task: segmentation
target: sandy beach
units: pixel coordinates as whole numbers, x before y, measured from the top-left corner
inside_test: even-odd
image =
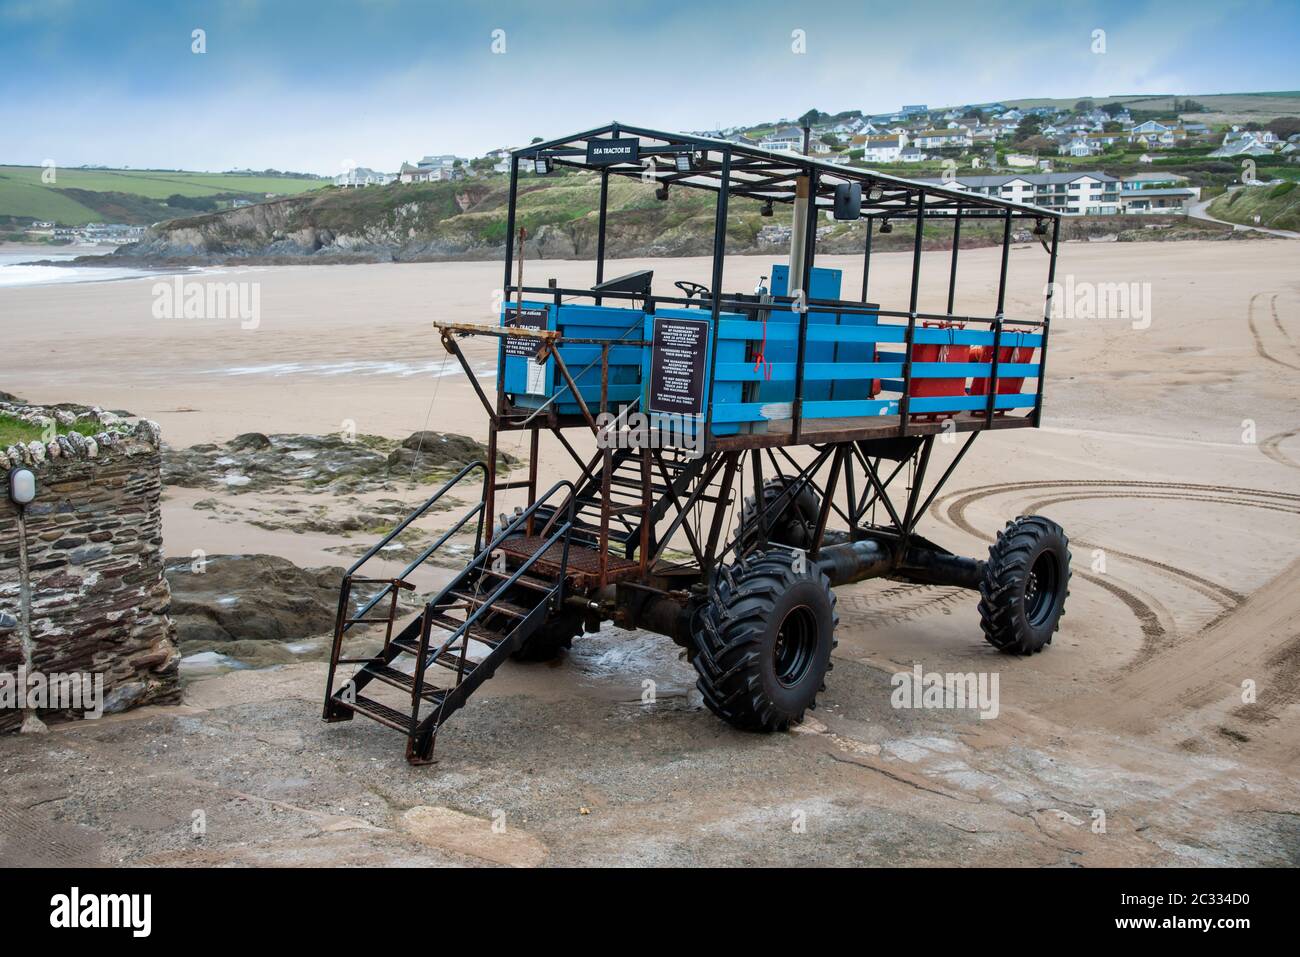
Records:
[[[737,840],[740,794],[788,831],[788,807],[819,807],[828,862],[835,843],[861,863],[928,863],[955,852],[976,863],[1297,863],[1300,859],[1300,591],[1300,243],[1274,239],[1236,242],[1073,243],[1063,246],[1057,278],[1062,284],[1137,283],[1149,313],[1102,319],[1064,315],[1053,323],[1044,428],[987,435],[979,440],[920,531],[959,554],[980,555],[1008,517],[1042,511],[1070,532],[1075,572],[1065,620],[1053,648],[1026,660],[1000,657],[980,639],[974,592],[872,581],[841,589],[838,663],[822,706],[802,734],[757,738],[729,730],[690,701],[691,670],[666,640],[607,627],[557,667],[505,667],[457,729],[448,729],[445,761],[422,780],[381,728],[319,724],[319,664],[233,673],[192,683],[185,714],[239,717],[250,702],[274,702],[290,724],[297,754],[347,748],[366,765],[329,760],[329,801],[393,837],[364,836],[374,860],[462,859],[464,847],[436,839],[413,847],[376,798],[373,813],[360,810],[367,766],[398,778],[385,806],[443,803],[468,816],[506,805],[532,815],[528,831],[556,862],[631,862],[690,847],[695,863],[790,861],[778,838],[751,846]],[[82,402],[152,418],[172,448],[226,441],[243,432],[328,434],[347,429],[397,439],[426,428],[486,438],[487,423],[466,378],[432,332],[433,320],[493,322],[500,263],[455,263],[206,269],[203,280],[257,284],[260,309],[254,329],[234,319],[157,319],[156,278],[0,288],[0,388],[34,402]],[[344,564],[335,535],[253,526],[235,509],[194,509],[206,492],[174,488],[163,501],[165,554],[265,552],[305,565]],[[888,676],[919,661],[936,671],[1000,670],[1004,714],[999,721],[963,723],[941,715],[888,713]],[[1036,244],[1012,249],[1007,315],[1036,317],[1048,260]],[[956,310],[989,315],[996,299],[996,249],[963,252]],[[282,846],[247,824],[256,853],[233,842],[206,863],[311,860],[304,843]],[[897,309],[907,301],[908,255],[876,256],[869,299]],[[135,862],[192,862],[183,852],[110,827],[107,845]],[[286,791],[268,769],[243,788],[284,803],[305,822],[320,809],[309,785]],[[528,284],[590,284],[592,263],[543,260],[526,264]],[[606,275],[648,267],[664,278],[708,282],[708,259],[614,262]],[[924,254],[922,309],[944,307],[948,252]],[[631,705],[647,672],[681,692],[664,712],[649,714]],[[770,268],[772,257],[729,258],[725,287],[748,291]],[[627,778],[640,766],[684,779],[653,796]],[[568,808],[584,802],[604,814],[599,840],[583,835]],[[485,340],[466,340],[475,372],[490,380],[495,359]],[[860,260],[819,256],[818,264],[843,269],[845,290],[861,287]],[[1099,839],[1086,825],[1092,807],[1106,807],[1110,833],[1133,841]],[[239,497],[244,515],[285,502],[271,491]],[[905,852],[875,838],[892,827],[923,840]],[[543,446],[544,479],[559,479],[566,460]],[[136,728],[180,719],[158,713],[122,722]],[[657,851],[645,849],[647,819],[662,829]],[[490,742],[481,725],[496,720],[512,733]],[[537,797],[549,790],[563,795],[564,815]],[[73,742],[95,732],[73,728],[52,736]],[[1242,703],[1244,680],[1258,687],[1258,702]],[[938,468],[955,452],[937,445]],[[549,731],[530,734],[534,712]],[[123,746],[144,761],[142,744]]]

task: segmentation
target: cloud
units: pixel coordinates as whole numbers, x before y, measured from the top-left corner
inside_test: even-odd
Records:
[[[0,5],[0,62],[6,62],[7,95],[0,103],[9,162],[35,162],[52,155],[71,165],[84,162],[197,168],[268,167],[335,172],[344,158],[387,171],[429,151],[469,154],[618,119],[664,128],[695,129],[797,116],[808,109],[882,111],[917,101],[935,106],[1035,96],[1097,96],[1145,91],[1188,94],[1294,87],[1291,50],[1300,16],[1294,4],[1222,2],[1145,3],[1087,0],[1062,7],[995,0],[977,5],[919,0],[889,9],[837,0],[802,7],[770,0],[723,4],[704,0],[504,2],[488,6],[406,0],[241,2],[215,5],[194,2],[140,3],[133,14],[115,6],[59,0],[11,0]],[[208,53],[190,53],[190,30],[207,30]],[[1107,54],[1090,52],[1091,31],[1107,30]],[[793,29],[807,32],[807,54],[791,52]],[[492,30],[505,30],[506,54],[492,53]]]

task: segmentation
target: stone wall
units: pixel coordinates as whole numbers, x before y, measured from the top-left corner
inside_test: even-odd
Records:
[[[167,615],[171,595],[162,568],[160,507],[160,441],[156,424],[142,420],[132,427],[121,421],[94,437],[69,434],[37,451],[37,443],[0,450],[1,465],[31,467],[37,476],[37,497],[25,510],[32,607],[33,670],[47,674],[102,673],[105,711],[111,713],[142,704],[178,700],[180,691],[174,626]],[[17,617],[20,612],[18,525],[15,505],[7,500],[7,484],[0,496],[0,609]],[[0,672],[16,673],[24,657],[18,631],[0,637]],[[18,727],[22,713],[0,710],[0,731]]]

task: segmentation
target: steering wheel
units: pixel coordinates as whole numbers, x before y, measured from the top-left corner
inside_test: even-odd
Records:
[[[688,299],[697,298],[707,298],[711,295],[708,287],[696,282],[686,281],[678,281],[673,284],[683,291]]]

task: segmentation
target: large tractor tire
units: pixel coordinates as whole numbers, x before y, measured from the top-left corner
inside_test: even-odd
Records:
[[[512,653],[512,659],[525,662],[545,662],[553,660],[566,650],[571,648],[573,639],[583,633],[581,616],[571,611],[564,611],[556,618],[547,622],[525,640],[517,650]]]
[[[1041,516],[1021,516],[1009,522],[991,547],[979,587],[981,626],[989,643],[1005,653],[1027,655],[1039,652],[1050,643],[1062,617],[1069,584],[1071,556],[1066,535],[1058,524]]]
[[[694,652],[691,658],[699,676],[697,684],[707,707],[716,715],[739,729],[767,732],[783,731],[803,720],[805,710],[816,707],[816,695],[825,689],[825,675],[830,669],[838,618],[829,579],[813,565],[805,562],[797,569],[793,556],[783,552],[757,552],[720,571],[709,602],[698,613],[693,631]]]
[[[768,527],[768,541],[773,544],[802,549],[808,548],[817,524],[820,507],[819,497],[810,485],[805,485],[798,494],[789,499],[779,513],[773,514],[769,510],[793,480],[781,478],[771,478],[764,483],[761,496],[746,496],[742,505],[741,520],[742,527],[746,529],[757,524],[761,513],[767,515]]]

